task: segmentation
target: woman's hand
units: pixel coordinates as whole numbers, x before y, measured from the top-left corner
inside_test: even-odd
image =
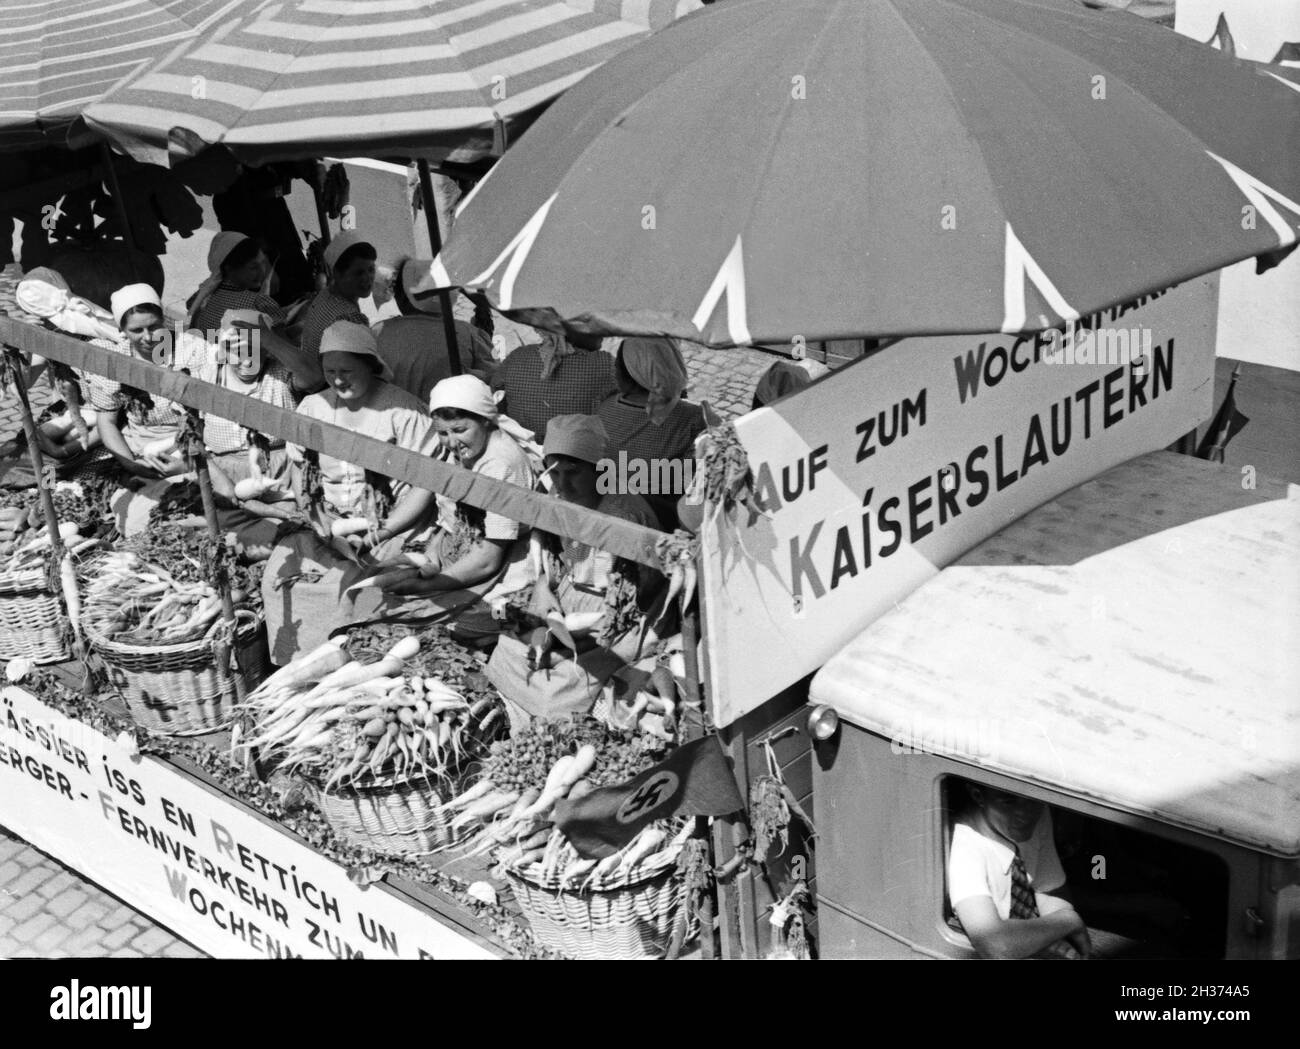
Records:
[[[156,456],[142,456],[129,467],[131,473],[136,476],[151,480],[155,480],[164,476],[165,463]]]
[[[387,528],[378,527],[371,529],[357,538],[357,553],[368,553],[373,551],[393,537]]]
[[[183,456],[174,458],[162,456],[144,456],[141,461],[157,472],[159,477],[170,477],[186,473],[190,470]]]

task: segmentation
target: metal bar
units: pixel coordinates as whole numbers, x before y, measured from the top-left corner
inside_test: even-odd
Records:
[[[436,257],[441,250],[442,245],[438,217],[429,164],[426,159],[418,159],[417,164],[424,210],[430,239],[431,255]],[[445,289],[439,289],[437,293],[441,309],[444,335],[448,349],[448,363],[451,376],[462,374],[462,369],[450,293]]]
[[[0,343],[90,372],[235,422],[245,427],[330,456],[507,517],[656,568],[661,565],[654,546],[663,533],[447,464],[421,452],[409,451],[210,384],[179,371],[93,345],[70,336],[0,317]]]

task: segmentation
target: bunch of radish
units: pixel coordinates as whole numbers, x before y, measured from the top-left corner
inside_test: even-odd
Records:
[[[507,850],[498,857],[501,871],[514,870],[527,874],[534,880],[577,892],[598,891],[621,883],[638,868],[645,866],[663,867],[676,862],[677,855],[695,828],[691,819],[658,820],[646,826],[619,850],[602,859],[584,859],[558,828],[551,830],[543,848],[528,848],[522,846]]]
[[[112,551],[94,562],[92,580],[86,589],[84,600],[84,620],[102,637],[122,643],[148,645],[178,644],[208,637],[218,628],[222,609],[220,595],[206,582],[181,583],[163,568],[143,562],[137,555],[124,551]],[[78,546],[70,550],[77,554]]]
[[[401,672],[420,652],[420,641],[412,636],[396,641],[381,659],[365,665],[351,658],[339,636],[274,674],[249,696],[244,707],[252,722],[248,734],[232,741],[236,750],[257,748],[263,761],[274,760],[287,769],[305,768],[329,791],[389,776],[423,776],[448,784],[493,725],[502,725],[500,706],[487,699],[472,704],[437,678]]]
[[[47,529],[17,529],[13,518],[4,516],[0,510],[0,573],[11,573],[40,568],[44,565],[51,551],[51,540]],[[67,552],[74,556],[82,555],[99,546],[99,539],[80,536],[80,525],[74,522],[60,523],[59,533]]]
[[[485,775],[466,791],[443,806],[443,810],[456,813],[449,824],[453,833],[482,820],[484,827],[467,844],[469,856],[478,856],[512,840],[517,844],[536,838],[544,829],[549,833],[552,809],[557,801],[567,797],[575,799],[588,793],[594,786],[585,777],[594,767],[597,755],[596,748],[589,743],[580,746],[575,754],[562,756],[554,762],[543,785],[521,791],[498,786]]]

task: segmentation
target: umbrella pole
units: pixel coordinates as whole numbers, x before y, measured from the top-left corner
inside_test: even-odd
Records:
[[[323,245],[328,245],[331,238],[328,217],[324,203],[322,190],[323,164],[316,163],[315,176],[311,183],[320,231],[320,238]]]
[[[136,245],[113,159],[113,151],[106,140],[101,145],[105,170],[110,191],[115,204],[122,230],[123,241],[128,249],[128,264],[134,280],[139,276],[136,261]]]
[[[430,240],[431,254],[436,257],[442,248],[438,218],[429,165],[426,159],[419,159],[417,163],[423,204]],[[441,309],[444,333],[448,349],[448,362],[450,375],[461,375],[462,369],[450,294],[445,288],[437,291]]]

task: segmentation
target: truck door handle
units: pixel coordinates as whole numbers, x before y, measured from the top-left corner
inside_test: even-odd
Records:
[[[1243,917],[1244,931],[1246,935],[1256,937],[1262,934],[1265,928],[1265,922],[1256,907],[1247,907],[1244,912]]]

